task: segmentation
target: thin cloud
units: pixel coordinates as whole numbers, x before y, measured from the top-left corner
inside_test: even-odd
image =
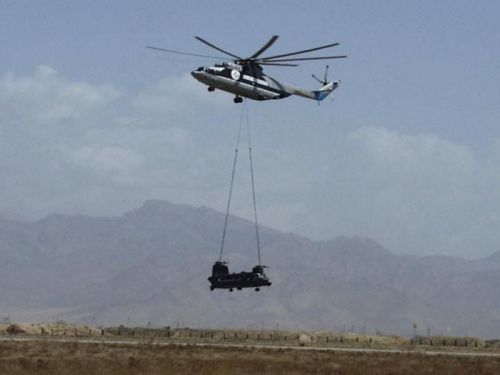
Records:
[[[22,216],[39,217],[52,212],[115,215],[138,206],[146,199],[152,198],[224,209],[236,132],[233,115],[238,116],[238,110],[226,94],[208,92],[189,76],[167,77],[137,93],[126,93],[108,84],[93,84],[72,81],[50,67],[42,66],[26,77],[7,74],[0,78],[0,174],[0,211],[17,212]],[[371,237],[397,252],[454,254],[474,257],[488,254],[500,248],[500,236],[497,229],[500,223],[500,179],[496,170],[500,157],[500,142],[493,142],[489,150],[480,155],[469,147],[441,139],[433,134],[408,135],[380,127],[365,126],[354,130],[338,130],[333,137],[313,147],[294,148],[293,143],[268,141],[258,145],[255,157],[260,223],[319,239],[328,239],[341,235],[359,235]],[[248,161],[242,151],[235,190],[234,212],[252,219],[247,171]]]

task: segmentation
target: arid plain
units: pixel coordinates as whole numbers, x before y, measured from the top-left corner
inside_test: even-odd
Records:
[[[0,373],[12,375],[29,374],[81,375],[88,374],[215,374],[364,374],[498,374],[500,370],[500,351],[495,343],[472,338],[436,337],[410,339],[398,336],[373,336],[344,333],[229,330],[157,329],[116,327],[103,329],[92,327],[64,325],[18,325],[19,329],[32,327],[24,332],[8,333],[3,329],[0,338]]]

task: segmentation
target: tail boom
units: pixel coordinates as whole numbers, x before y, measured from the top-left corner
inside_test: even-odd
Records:
[[[339,85],[339,81],[338,81],[328,83],[322,87],[318,90],[313,91],[305,90],[300,88],[292,87],[291,86],[286,88],[286,91],[293,95],[296,95],[314,100],[321,101],[334,91]]]

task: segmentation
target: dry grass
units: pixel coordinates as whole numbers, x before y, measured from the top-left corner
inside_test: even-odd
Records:
[[[319,351],[303,351],[288,349],[258,349],[253,347],[237,348],[181,346],[162,346],[150,343],[144,343],[135,345],[99,343],[36,341],[17,342],[13,341],[0,342],[0,374],[5,375],[47,374],[60,375],[82,375],[86,374],[107,375],[146,374],[150,375],[189,374],[245,374],[249,375],[284,374],[292,375],[299,374],[352,375],[368,374],[372,375],[385,374],[452,374],[456,375],[483,374],[500,374],[500,359],[491,357],[474,357],[427,356],[417,353],[394,354],[390,353],[350,353]]]
[[[75,336],[79,337],[84,336],[97,336],[101,334],[101,330],[96,327],[78,325],[64,324],[36,323],[16,323],[15,325],[22,329],[26,335],[36,335],[67,336]],[[0,335],[5,335],[10,324],[0,324]]]

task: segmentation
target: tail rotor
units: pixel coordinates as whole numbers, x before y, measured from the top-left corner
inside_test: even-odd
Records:
[[[313,78],[317,81],[324,86],[328,84],[328,75],[329,65],[326,65],[325,72],[324,71],[324,76],[323,80],[319,79],[316,75],[312,74],[312,78]]]
[[[315,94],[315,99],[319,102],[325,98],[339,86],[340,82],[341,81],[328,82],[328,79],[329,65],[326,65],[323,77],[323,79],[318,78],[316,75],[312,74],[312,78],[313,78],[321,84],[321,88],[318,90],[312,92]]]

